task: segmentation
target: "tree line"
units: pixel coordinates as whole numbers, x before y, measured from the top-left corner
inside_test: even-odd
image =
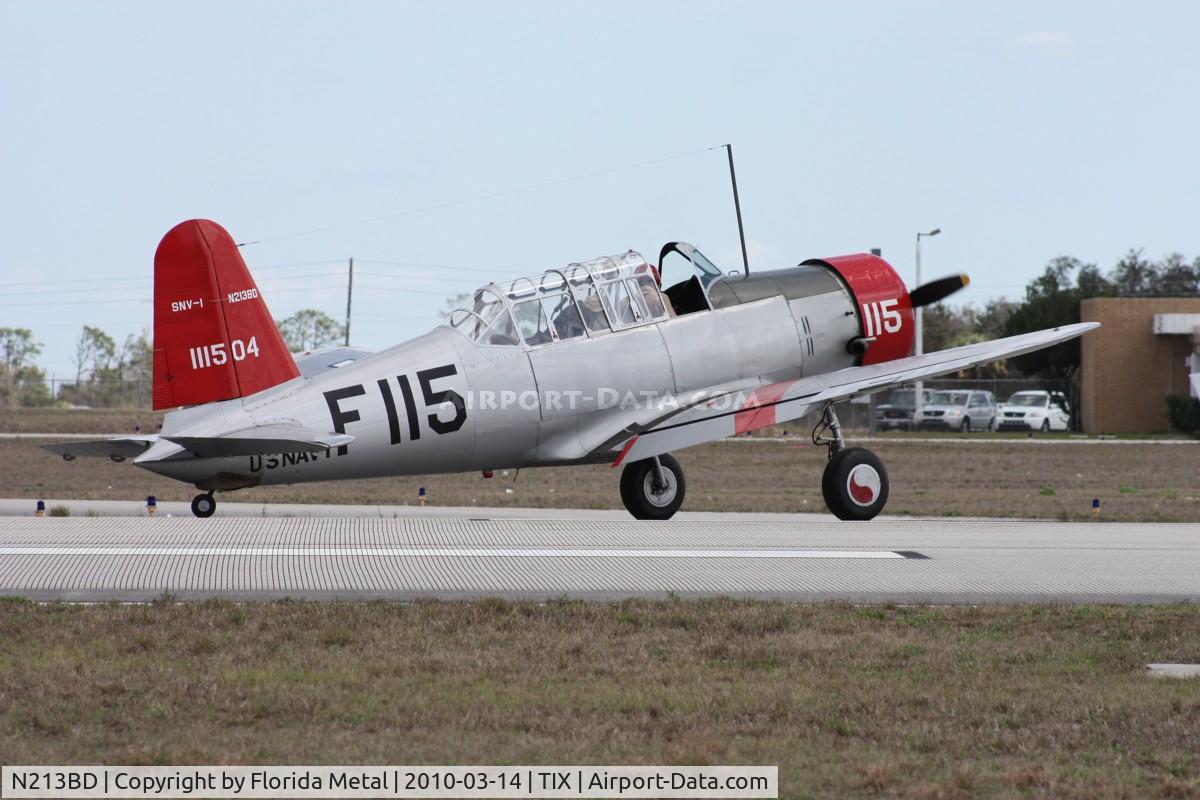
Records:
[[[120,343],[100,327],[84,325],[76,339],[71,361],[75,368],[74,382],[59,379],[56,393],[45,372],[35,361],[43,353],[43,344],[35,339],[32,329],[20,327],[0,327],[0,407],[43,407],[53,405],[99,407],[148,407],[151,403],[153,372],[153,346],[148,332],[129,335]],[[339,344],[344,336],[344,327],[320,310],[306,309],[276,323],[290,349],[299,352]]]
[[[1107,271],[1069,255],[1050,259],[1043,272],[1026,286],[1022,300],[993,299],[981,306],[937,304],[924,309],[924,348],[926,352],[1078,322],[1082,300],[1095,297],[1200,297],[1200,256],[1190,261],[1177,252],[1154,261],[1145,257],[1142,250],[1130,250]],[[76,366],[75,383],[62,385],[54,398],[44,370],[35,363],[43,348],[28,328],[0,327],[0,407],[45,406],[54,403],[94,406],[149,406],[153,366],[153,348],[147,332],[128,335],[121,344],[100,328],[84,325],[76,342],[72,363]],[[1027,377],[1075,380],[1080,364],[1079,339],[997,364],[979,366],[959,375],[972,378]],[[276,323],[293,353],[342,344],[346,327],[321,310],[304,309]]]
[[[1004,299],[990,301],[980,309],[969,304],[956,307],[940,304],[927,308],[924,313],[926,352],[988,339],[1026,333],[1080,321],[1080,305],[1083,300],[1100,297],[1200,297],[1200,256],[1190,261],[1177,252],[1157,260],[1147,259],[1141,249],[1131,249],[1106,272],[1097,265],[1071,256],[1061,256],[1050,260],[1041,274],[1027,284],[1023,299],[1015,302]],[[1080,340],[1076,339],[1057,346],[965,372],[963,377],[996,377],[1015,376],[1075,380],[1080,366]]]

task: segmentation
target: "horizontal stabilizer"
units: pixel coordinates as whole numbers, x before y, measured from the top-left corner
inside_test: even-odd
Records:
[[[137,457],[146,451],[157,439],[156,435],[141,436],[67,442],[42,445],[42,449],[60,455],[69,460],[78,457],[107,457],[117,459],[129,459]]]
[[[227,457],[324,451],[330,448],[343,446],[353,442],[355,437],[346,434],[324,433],[288,425],[269,425],[248,428],[218,436],[195,436],[179,435],[163,436],[162,438],[180,446],[199,457]]]

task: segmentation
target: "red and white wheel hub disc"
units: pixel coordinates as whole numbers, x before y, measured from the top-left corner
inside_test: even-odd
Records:
[[[869,464],[859,464],[852,468],[847,479],[847,494],[855,504],[864,507],[869,506],[879,497],[881,490],[881,479],[877,470]]]

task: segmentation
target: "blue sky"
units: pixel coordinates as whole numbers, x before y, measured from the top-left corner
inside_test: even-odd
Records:
[[[1200,82],[1200,6],[1188,3],[404,3],[24,3],[0,4],[0,325],[30,326],[47,348],[40,362],[59,377],[73,375],[73,341],[83,323],[99,325],[119,338],[149,325],[153,251],[164,231],[183,218],[208,217],[226,226],[238,241],[263,240],[242,251],[277,318],[307,306],[344,314],[344,259],[356,257],[354,343],[380,349],[435,325],[444,297],[487,282],[631,248],[653,257],[668,239],[690,240],[728,269],[740,261],[724,153],[706,148],[733,142],[753,270],[877,247],[911,283],[915,231],[940,226],[945,233],[924,246],[927,277],[966,270],[975,282],[959,299],[1017,296],[1048,259],[1066,253],[1108,266],[1132,245],[1156,257],[1169,251],[1200,254],[1196,97]]]

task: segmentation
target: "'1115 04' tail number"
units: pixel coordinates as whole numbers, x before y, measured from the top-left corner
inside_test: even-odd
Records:
[[[226,364],[230,356],[236,361],[241,361],[250,356],[258,358],[260,353],[255,337],[251,337],[248,342],[238,339],[231,340],[227,349],[225,343],[218,343],[199,347],[189,348],[189,355],[192,368],[199,369]]]

